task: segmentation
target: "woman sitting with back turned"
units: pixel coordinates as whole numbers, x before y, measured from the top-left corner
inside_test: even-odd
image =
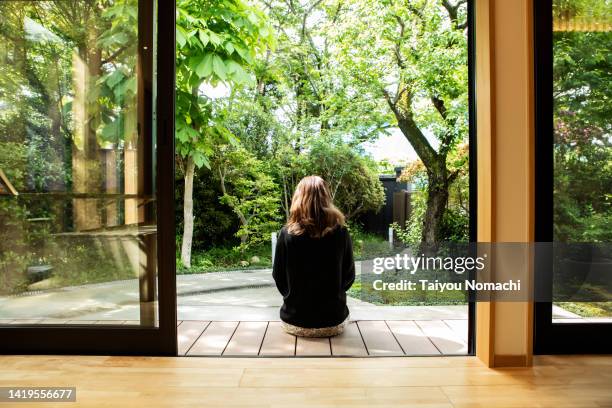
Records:
[[[355,269],[352,252],[352,242],[348,231],[344,224],[344,216],[334,205],[326,182],[319,176],[309,176],[302,179],[296,188],[291,204],[289,220],[281,230],[276,246],[273,269],[273,275],[276,285],[284,300],[280,313],[284,330],[293,335],[309,337],[328,337],[342,333],[349,319],[349,312],[346,302],[346,292],[355,280]]]

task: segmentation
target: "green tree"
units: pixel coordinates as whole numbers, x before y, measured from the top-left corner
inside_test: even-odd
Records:
[[[371,99],[359,97],[352,75],[340,67],[336,52],[339,46],[339,28],[353,2],[312,0],[304,1],[261,0],[278,34],[278,47],[272,52],[268,52],[257,66],[258,93],[282,111],[283,123],[292,137],[287,141],[295,150],[307,149],[312,138],[318,136],[332,136],[350,139],[354,145],[376,137],[391,127],[384,112],[376,109],[377,103]]]
[[[581,242],[609,242],[612,238],[612,177],[611,142],[612,126],[609,119],[609,104],[612,97],[611,87],[612,79],[612,57],[609,51],[612,46],[612,32],[566,32],[554,32],[554,48],[553,91],[555,100],[554,109],[554,189],[555,193],[554,218],[554,240]],[[584,11],[573,7],[562,13],[563,8],[555,9],[563,16],[582,15]],[[558,7],[570,5],[561,1]]]
[[[256,86],[246,88],[232,96],[231,122],[227,125],[240,137],[241,143],[261,159],[273,161],[274,176],[281,187],[281,204],[287,218],[293,190],[301,177],[313,173],[320,174],[335,187],[336,201],[349,218],[365,211],[378,209],[384,201],[382,188],[372,162],[363,156],[358,143],[374,138],[390,127],[383,115],[375,108],[376,102],[354,96],[353,79],[339,66],[332,50],[338,47],[331,33],[345,9],[341,4],[327,1],[289,2],[271,0],[261,2],[278,35],[278,46],[260,55],[255,66]]]
[[[379,180],[378,167],[374,161],[361,155],[349,145],[340,141],[335,141],[328,138],[313,140],[307,153],[299,160],[302,176],[313,174],[320,175],[329,183],[332,196],[335,202],[349,220],[359,214],[368,211],[376,212],[384,205],[385,201],[384,189]]]
[[[247,84],[253,81],[245,69],[253,64],[256,52],[272,41],[272,32],[261,12],[239,0],[180,0],[177,4],[177,14],[176,37],[177,41],[176,140],[177,152],[185,183],[184,200],[184,225],[181,254],[181,261],[185,267],[190,267],[193,230],[193,182],[196,167],[209,166],[214,146],[233,141],[233,136],[223,124],[223,107],[217,105],[202,92],[202,85],[223,83],[231,87]]]
[[[469,174],[468,170],[469,148],[468,144],[462,144],[448,155],[448,164],[450,171],[459,174],[449,186],[449,197],[446,210],[441,223],[439,237],[440,241],[459,242],[467,242],[469,238]],[[398,181],[411,183],[415,188],[411,194],[411,214],[406,226],[397,225],[393,227],[400,231],[399,235],[403,242],[412,244],[421,242],[423,223],[423,218],[427,208],[427,170],[421,161],[417,159],[407,164],[400,175]]]
[[[449,155],[459,143],[467,141],[467,75],[466,0],[407,1],[393,0],[378,1],[370,0],[355,0],[347,10],[336,30],[339,47],[337,56],[344,68],[355,81],[355,94],[363,98],[380,102],[378,109],[385,109],[390,115],[388,120],[397,126],[412,146],[426,169],[427,183],[426,209],[424,213],[421,241],[433,245],[440,237],[440,232],[449,197],[449,187],[459,174],[449,168]]]
[[[268,240],[269,233],[279,228],[279,196],[277,186],[271,176],[269,166],[242,147],[224,145],[217,148],[213,160],[212,167],[216,170],[222,194],[220,202],[230,207],[240,221],[240,227],[236,234],[240,239],[240,249],[244,250],[249,246]]]

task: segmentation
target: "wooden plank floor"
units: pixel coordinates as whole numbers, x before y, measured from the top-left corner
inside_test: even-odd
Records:
[[[341,335],[330,338],[297,338],[284,332],[279,321],[259,322],[250,321],[230,322],[182,321],[178,324],[179,355],[194,356],[316,356],[320,357],[343,356],[392,356],[465,355],[467,351],[467,320],[451,321],[436,320],[434,321],[363,321],[351,322]]]
[[[178,352],[180,356],[232,356],[237,357],[252,356],[315,356],[322,357],[341,356],[345,357],[374,356],[396,356],[463,355],[467,354],[467,320],[352,321],[346,328],[343,334],[330,338],[309,339],[305,338],[297,338],[284,332],[279,321],[208,321],[186,320],[178,322]],[[123,325],[128,324],[138,325],[140,321],[128,320],[61,320],[21,319],[23,320],[0,321],[0,324],[42,324]]]
[[[599,408],[612,406],[612,356],[535,356],[534,367],[521,368],[489,369],[475,357],[349,358],[303,358],[299,359],[269,358],[203,358],[76,356],[0,356],[0,387],[38,387],[53,386],[76,387],[77,401],[72,403],[21,403],[5,405],[26,408],[44,407],[107,408],[122,407],[173,408],[203,407],[210,408],[234,407],[255,408],[332,408],[403,408],[410,407],[479,408],[498,407],[533,408],[586,407]]]

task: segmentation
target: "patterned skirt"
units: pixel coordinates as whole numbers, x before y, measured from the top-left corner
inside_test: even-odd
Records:
[[[338,325],[329,327],[317,328],[306,328],[295,326],[285,322],[282,322],[282,328],[286,333],[300,337],[330,337],[338,335],[342,333],[350,320],[350,316],[348,316],[343,322]]]

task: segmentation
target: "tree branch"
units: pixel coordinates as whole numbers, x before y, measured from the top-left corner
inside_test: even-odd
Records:
[[[456,123],[456,118],[449,118],[447,109],[445,104],[443,100],[435,96],[430,98],[434,106],[441,116],[446,123],[448,129],[452,129]],[[451,132],[447,130],[447,131],[443,138],[442,138],[439,150],[439,154],[446,155],[450,146],[452,134]]]
[[[401,70],[405,69],[405,63],[401,54],[401,44],[404,36],[405,30],[405,24],[403,20],[399,16],[395,15],[395,18],[399,25],[400,29],[399,37],[395,44],[394,48],[394,52],[398,66]]]
[[[443,100],[435,96],[431,97],[431,99],[434,106],[441,116],[446,122],[447,119],[447,110],[445,104]]]
[[[467,26],[467,21],[459,24],[458,17],[458,10],[462,5],[467,3],[467,0],[459,0],[456,4],[452,4],[449,0],[442,0],[442,5],[447,11],[453,27],[458,30],[464,30]]]
[[[450,173],[450,174],[447,179],[447,181],[449,185],[453,183],[458,177],[460,173],[460,170],[458,169]]]
[[[106,59],[101,61],[102,66],[103,65],[112,61],[116,58],[122,53],[126,50],[128,49],[128,47],[132,44],[126,44],[118,49]]]
[[[399,107],[397,103],[393,103],[393,100],[387,91],[383,89],[383,93],[384,97],[395,116],[398,123],[398,126],[417,154],[427,169],[434,168],[437,164],[438,154],[417,125],[412,116],[411,107],[407,104],[403,109]]]

